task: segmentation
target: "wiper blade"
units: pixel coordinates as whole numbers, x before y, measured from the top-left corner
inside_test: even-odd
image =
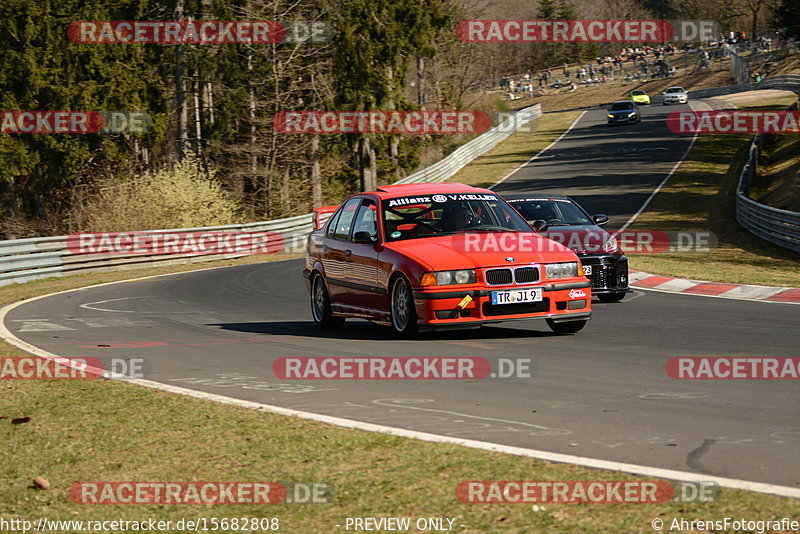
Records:
[[[510,232],[517,233],[517,230],[507,228],[498,226],[490,226],[482,226],[470,228],[463,229],[463,231],[468,232],[479,232],[483,231],[488,232]]]

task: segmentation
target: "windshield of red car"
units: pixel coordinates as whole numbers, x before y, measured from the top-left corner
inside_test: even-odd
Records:
[[[471,193],[406,197],[383,200],[384,227],[387,241],[393,241],[474,232],[532,232],[531,227],[505,201],[495,195]]]

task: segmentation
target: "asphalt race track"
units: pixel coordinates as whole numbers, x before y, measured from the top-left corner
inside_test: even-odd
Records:
[[[269,404],[402,428],[568,454],[797,487],[800,483],[800,416],[796,381],[674,380],[666,376],[665,363],[673,356],[800,356],[797,329],[800,322],[800,306],[639,291],[617,304],[593,303],[594,317],[582,333],[554,336],[544,322],[512,322],[476,330],[427,334],[416,340],[396,340],[388,329],[351,319],[341,331],[319,331],[312,325],[301,260],[207,270],[97,287],[44,298],[21,305],[8,314],[4,324],[22,340],[62,356],[145,359],[148,380]],[[661,118],[685,106],[643,108],[642,124],[606,128],[604,110],[590,110],[561,142],[494,189],[499,192],[548,191],[571,194],[592,211],[612,215],[612,227],[622,226],[684,154],[690,139],[669,134]],[[271,364],[278,357],[301,356],[477,356],[491,358],[531,358],[534,378],[490,379],[475,381],[288,381],[275,378]]]
[[[610,216],[609,229],[618,229],[639,209],[652,192],[685,154],[692,136],[670,134],[664,122],[670,112],[690,109],[688,105],[642,106],[642,122],[634,125],[607,125],[605,109],[591,110],[582,117],[578,125],[555,145],[492,189],[501,194],[545,191],[570,195],[591,213],[604,213]]]

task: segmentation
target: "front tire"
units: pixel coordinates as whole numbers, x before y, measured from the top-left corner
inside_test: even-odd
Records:
[[[330,297],[321,274],[316,274],[312,280],[311,300],[312,316],[316,325],[321,328],[327,329],[340,327],[345,323],[345,318],[333,316],[332,314]]]
[[[407,337],[415,335],[418,331],[417,318],[412,290],[408,281],[402,276],[398,276],[393,283],[390,295],[391,301],[391,319],[392,327],[395,333],[400,336]]]
[[[627,293],[607,293],[605,294],[599,294],[597,295],[600,301],[606,303],[617,302],[623,300],[626,294]]]
[[[586,320],[571,321],[565,322],[557,322],[547,318],[546,322],[553,332],[557,334],[570,334],[575,333],[583,329],[588,321]]]

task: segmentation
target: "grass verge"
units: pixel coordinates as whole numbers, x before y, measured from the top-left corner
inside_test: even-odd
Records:
[[[460,482],[470,480],[631,480],[635,477],[442,444],[436,444],[347,429],[198,400],[121,383],[94,381],[13,382],[1,384],[0,417],[31,417],[28,423],[11,426],[8,419],[0,420],[0,463],[5,479],[0,491],[0,516],[6,518],[81,520],[140,520],[150,517],[166,520],[201,517],[278,517],[282,532],[303,534],[336,532],[348,517],[455,517],[456,533],[594,532],[648,532],[652,518],[661,517],[668,525],[675,517],[710,518],[735,517],[800,517],[800,501],[725,489],[714,503],[546,505],[536,512],[529,504],[463,504],[456,498],[455,489]],[[336,494],[332,504],[224,505],[215,506],[141,505],[79,505],[68,499],[68,487],[78,481],[287,481],[323,482],[333,486]],[[37,475],[48,479],[52,487],[46,491],[34,489],[30,481]]]

